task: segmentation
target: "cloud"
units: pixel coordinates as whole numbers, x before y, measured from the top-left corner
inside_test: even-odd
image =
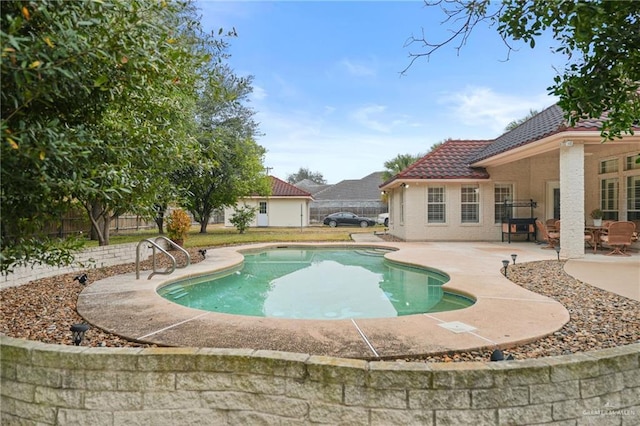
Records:
[[[382,122],[379,117],[386,111],[387,107],[382,105],[369,105],[360,108],[352,112],[351,116],[354,121],[367,128],[373,130],[380,132],[387,133],[391,130],[391,126]]]
[[[370,77],[376,75],[376,71],[375,67],[361,62],[357,62],[352,60],[344,59],[339,62],[339,66],[347,71],[351,75],[357,77]]]
[[[324,110],[324,115],[329,115],[333,114],[334,111],[336,111],[336,108],[328,105],[324,107],[323,112]]]
[[[531,109],[540,111],[553,103],[554,99],[545,94],[531,97],[497,93],[490,88],[484,87],[467,87],[463,91],[442,94],[437,102],[441,104],[449,105],[450,111],[461,124],[469,126],[483,126],[498,135],[504,133],[504,129],[511,121],[519,119],[527,115]]]
[[[384,105],[370,104],[357,109],[350,114],[353,121],[370,130],[383,133],[390,133],[396,129],[410,127],[421,127],[421,124],[412,120],[410,116],[404,114],[394,113],[387,113],[388,107]]]
[[[264,11],[259,10],[260,4],[257,5],[246,2],[210,1],[199,1],[195,4],[200,10],[202,17],[201,21],[204,27],[217,33],[219,28],[223,28],[223,30],[228,31],[235,27],[234,23],[241,19],[246,19],[253,16],[260,16]]]
[[[302,111],[289,110],[283,111],[277,111],[273,109],[263,108],[257,112],[256,117],[261,124],[259,129],[266,134],[268,140],[278,147],[287,147],[293,150],[300,144],[320,134],[324,123],[319,115],[312,115]]]
[[[268,95],[267,94],[266,90],[262,87],[261,86],[253,85],[252,88],[253,90],[251,94],[251,99],[254,101],[260,101],[266,99]]]
[[[298,89],[291,80],[283,77],[279,75],[273,75],[272,77],[275,85],[277,86],[277,96],[281,98],[290,99],[294,99],[299,97],[300,93]]]
[[[327,182],[336,183],[343,179],[359,179],[373,172],[383,170],[385,161],[392,159],[398,151],[416,153],[424,152],[439,139],[432,135],[396,132],[383,132],[370,128],[379,126],[383,129],[401,126],[402,130],[406,128],[408,120],[401,116],[388,118],[389,108],[383,105],[369,105],[358,110],[363,115],[363,119],[371,122],[369,128],[343,120],[346,115],[338,107],[333,114],[323,114],[327,107],[320,107],[315,111],[302,108],[294,109],[263,108],[258,113],[257,117],[264,135],[256,141],[266,148],[265,165],[271,168],[271,174],[284,179],[290,174],[297,172],[301,166],[322,173]],[[388,124],[384,124],[381,120],[388,120]]]

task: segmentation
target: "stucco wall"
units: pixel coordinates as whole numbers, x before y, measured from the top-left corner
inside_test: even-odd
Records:
[[[553,151],[499,166],[486,168],[491,177],[490,181],[468,182],[478,184],[480,189],[481,202],[480,207],[480,224],[463,224],[460,220],[460,182],[411,182],[408,188],[397,188],[389,191],[390,203],[392,212],[390,233],[407,241],[499,241],[501,237],[500,226],[494,223],[494,185],[498,183],[513,184],[515,199],[532,199],[538,203],[533,216],[543,221],[552,217],[553,207],[548,193],[550,185],[560,183],[559,152]],[[592,223],[589,213],[600,205],[600,176],[598,172],[600,159],[619,158],[620,171],[616,175],[619,180],[620,189],[619,210],[621,219],[626,217],[626,175],[637,174],[637,170],[630,172],[623,171],[624,156],[637,154],[639,148],[637,144],[611,144],[591,145],[585,148],[584,163],[584,222],[588,224]],[[429,185],[446,186],[447,220],[446,224],[429,224],[426,220],[426,207],[427,189]],[[401,191],[406,191],[404,224],[399,220]],[[522,209],[513,215],[519,217],[528,216],[529,212]]]
[[[486,363],[438,363],[376,362],[267,351],[183,348],[161,348],[149,349],[69,347],[9,338],[1,336],[2,424],[116,425],[241,424],[457,425],[596,424],[636,425],[640,423],[640,344],[574,355],[530,360]]]
[[[281,198],[274,197],[267,199],[248,199],[239,204],[239,206],[246,205],[258,209],[260,201],[267,201],[268,226],[291,227],[309,226],[309,199],[301,199]],[[232,227],[230,220],[234,213],[234,209],[229,207],[225,209],[225,226]],[[257,215],[249,226],[256,227],[258,222]],[[302,207],[302,218],[301,215],[301,205]]]
[[[306,200],[270,200],[269,203],[270,208],[269,215],[269,226],[294,227],[305,227],[309,225],[309,202]]]

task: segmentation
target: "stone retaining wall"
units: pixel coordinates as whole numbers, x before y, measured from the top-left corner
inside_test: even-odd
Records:
[[[75,261],[72,265],[64,267],[56,267],[41,265],[15,268],[13,273],[1,277],[0,288],[4,288],[21,285],[39,279],[94,268],[117,265],[135,262],[136,256],[136,251],[138,243],[129,243],[89,248],[76,254]],[[147,244],[143,244],[140,248],[140,259],[145,260],[151,255],[152,251]]]
[[[202,425],[309,424],[387,425],[399,424],[440,425],[593,424],[640,425],[640,344],[573,355],[519,361],[476,363],[432,363],[376,362],[257,350],[194,348],[94,348],[53,345],[1,336],[2,424],[145,425]]]

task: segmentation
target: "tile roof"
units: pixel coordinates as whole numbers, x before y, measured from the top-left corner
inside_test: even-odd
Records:
[[[595,119],[583,119],[579,121],[572,127],[568,127],[562,110],[558,105],[554,104],[524,122],[517,127],[505,133],[493,140],[453,140],[447,141],[380,186],[383,186],[398,179],[488,179],[489,175],[484,168],[469,166],[475,163],[518,147],[540,140],[551,135],[565,131],[600,131],[607,114]],[[635,125],[634,130],[640,131],[640,127]]]
[[[272,191],[271,196],[288,197],[311,197],[310,193],[299,188],[280,179],[273,176],[269,176],[271,179],[271,185]]]
[[[417,161],[394,177],[393,180],[398,179],[488,179],[489,175],[485,169],[481,167],[469,167],[470,159],[474,157],[477,153],[493,142],[490,140],[448,140],[438,147]]]
[[[314,194],[314,200],[338,200],[361,201],[367,200],[376,201],[380,201],[380,192],[379,185],[383,182],[382,178],[383,172],[375,172],[363,178],[355,180],[344,180],[332,185],[321,191]]]
[[[603,120],[609,115],[605,112],[601,117],[596,118],[584,119],[579,120],[573,127],[569,127],[564,117],[564,112],[556,103],[529,119],[517,127],[505,133],[493,141],[493,143],[477,153],[475,157],[471,159],[471,163],[479,161],[544,138],[551,135],[565,131],[601,131]],[[634,130],[640,130],[640,127],[635,125]]]
[[[477,152],[475,156],[469,159],[471,163],[482,160],[509,150],[543,138],[566,129],[564,114],[561,108],[555,104],[532,117],[514,129],[505,133],[496,139],[482,150]]]

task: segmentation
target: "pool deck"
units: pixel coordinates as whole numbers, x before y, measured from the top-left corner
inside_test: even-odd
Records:
[[[364,234],[354,243],[337,244],[325,243],[305,244],[299,243],[257,244],[209,249],[205,260],[169,275],[157,275],[148,280],[149,271],[143,271],[138,281],[133,273],[115,276],[90,284],[78,297],[78,312],[92,325],[135,340],[165,346],[261,349],[363,359],[380,359],[422,355],[462,350],[504,348],[520,343],[531,341],[560,329],[569,319],[569,313],[560,303],[514,284],[501,274],[502,261],[514,253],[518,255],[517,262],[526,262],[556,259],[556,253],[531,242],[500,243],[488,242],[423,242],[417,243],[383,242],[373,235]],[[476,304],[461,310],[390,318],[345,320],[298,320],[241,316],[208,312],[181,306],[160,297],[155,290],[172,281],[232,267],[242,261],[241,250],[280,246],[364,246],[397,248],[386,255],[389,259],[412,265],[436,267],[452,277],[444,288],[475,298]],[[610,281],[622,284],[619,289],[605,288],[631,298],[640,296],[640,267],[639,256],[613,258],[600,254],[566,262],[565,270],[584,282],[597,281],[606,287]],[[611,280],[612,263],[621,275]]]

